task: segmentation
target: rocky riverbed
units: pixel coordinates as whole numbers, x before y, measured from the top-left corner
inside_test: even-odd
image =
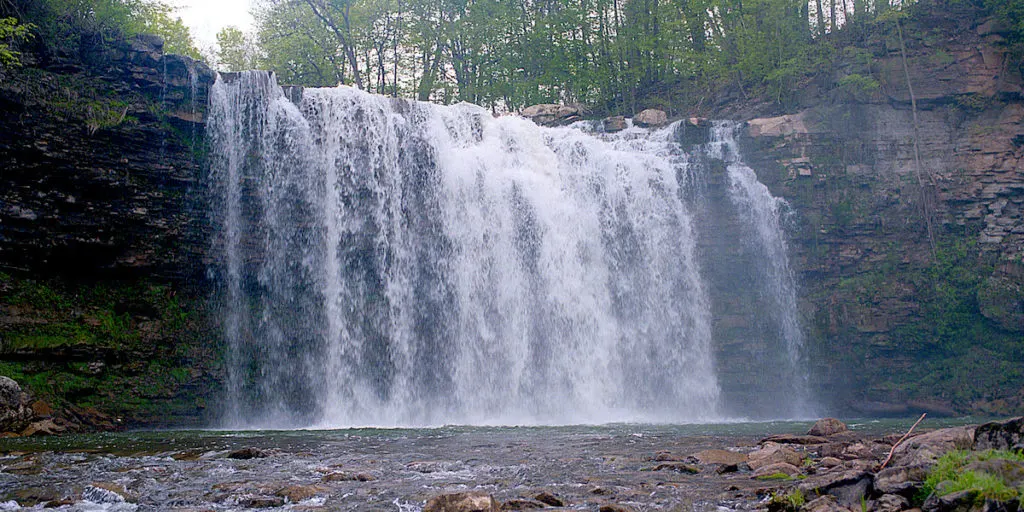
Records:
[[[55,508],[59,510],[402,510],[497,510],[556,509],[617,511],[672,510],[910,510],[926,473],[939,455],[954,448],[1020,448],[1021,419],[998,424],[939,428],[927,421],[896,449],[886,469],[878,468],[913,421],[853,423],[848,431],[840,422],[820,422],[808,431],[809,423],[773,423],[673,426],[617,425],[593,427],[450,427],[431,429],[357,429],[324,431],[240,432],[193,431],[141,432],[10,439],[0,440],[0,510]],[[964,503],[924,502],[926,510],[954,510]],[[799,493],[802,504],[786,502]]]

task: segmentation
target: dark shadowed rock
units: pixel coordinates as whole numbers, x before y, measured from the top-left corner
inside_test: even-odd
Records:
[[[847,426],[841,421],[835,418],[821,418],[806,432],[810,436],[816,436],[827,437],[838,433],[847,431]]]
[[[622,505],[616,504],[605,504],[600,506],[599,512],[635,512],[632,508]]]
[[[997,449],[1004,450],[1014,449],[1020,451],[1024,446],[1024,417],[1019,417],[1001,422],[990,422],[977,427],[974,434],[973,450]]]
[[[967,512],[972,510],[978,494],[977,490],[966,490],[948,494],[944,496],[939,496],[934,493],[929,497],[925,501],[921,508],[925,512]]]
[[[423,512],[498,512],[501,508],[491,495],[483,492],[462,492],[460,493],[444,494],[428,500],[423,509]]]
[[[859,509],[861,502],[861,498],[869,494],[872,489],[872,475],[865,471],[852,470],[840,472],[831,472],[809,477],[799,484],[798,488],[807,496],[828,494],[835,497],[840,505]]]
[[[544,491],[534,496],[535,500],[553,507],[563,507],[566,505],[565,501],[549,492]]]
[[[701,472],[699,467],[681,462],[667,462],[665,463],[659,464],[650,469],[650,471],[675,471],[683,473],[695,474]]]
[[[525,499],[512,499],[501,503],[501,510],[504,511],[532,510],[545,508],[545,504],[535,500]]]
[[[826,438],[821,436],[811,435],[783,434],[778,434],[762,439],[761,443],[772,442],[783,444],[791,444],[808,445],[823,444],[829,442]]]
[[[899,512],[908,509],[910,505],[909,500],[905,497],[892,494],[884,494],[876,500],[868,504],[868,509],[877,512]]]
[[[230,452],[226,457],[232,459],[245,460],[257,458],[264,458],[268,456],[267,452],[258,448],[250,447],[240,449]]]
[[[267,508],[280,507],[285,504],[285,498],[280,496],[247,496],[238,499],[238,504],[245,508]]]

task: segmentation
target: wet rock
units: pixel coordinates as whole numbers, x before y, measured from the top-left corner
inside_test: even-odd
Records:
[[[248,496],[239,498],[238,505],[245,508],[267,508],[280,507],[285,505],[285,498],[280,496]]]
[[[869,472],[857,470],[851,470],[840,472],[831,472],[820,475],[809,477],[797,486],[806,496],[827,494],[835,496],[840,505],[853,508],[859,508],[861,504],[861,498],[868,495],[872,489],[872,477]]]
[[[794,465],[784,462],[776,463],[761,467],[754,471],[752,478],[763,478],[778,475],[785,475],[788,477],[794,477],[800,473],[800,469]]]
[[[1024,450],[1024,417],[1019,417],[1001,422],[990,422],[977,427],[974,434],[973,449],[978,450],[994,449],[1001,450],[1013,449],[1019,451]]]
[[[230,452],[226,457],[231,459],[246,460],[257,458],[264,458],[269,455],[266,451],[253,447],[247,447]]]
[[[886,494],[898,494],[906,496],[913,495],[918,487],[927,477],[929,465],[921,465],[888,467],[880,471],[875,475],[874,486],[877,491]]]
[[[835,497],[830,495],[825,495],[816,498],[804,504],[800,509],[801,512],[846,512],[850,509],[848,509],[839,505]]]
[[[766,438],[761,441],[762,444],[766,442],[773,442],[781,444],[789,444],[810,445],[823,444],[829,441],[823,436],[811,435],[779,434]]]
[[[534,123],[544,126],[560,126],[570,124],[581,119],[581,113],[579,108],[569,106],[553,104],[539,104],[524,108],[521,112],[521,116],[531,119]]]
[[[848,430],[846,424],[835,418],[821,418],[808,430],[807,434],[811,436],[818,436],[827,437]]]
[[[68,429],[56,423],[51,419],[44,419],[30,424],[21,432],[21,436],[51,436],[63,433]]]
[[[483,492],[462,492],[437,496],[427,501],[422,512],[498,512],[501,508],[491,495]]]
[[[110,504],[125,503],[127,500],[123,494],[124,488],[115,484],[102,483],[89,485],[84,488],[82,492],[82,499],[100,504]]]
[[[513,499],[503,502],[501,505],[501,510],[504,511],[532,510],[545,508],[545,504],[535,500],[525,499]]]
[[[327,488],[316,485],[291,485],[280,489],[275,492],[275,496],[281,497],[290,503],[295,503],[309,499],[317,495],[330,491]]]
[[[732,465],[745,464],[747,460],[747,455],[726,450],[716,449],[699,451],[692,456],[701,464],[721,464]]]
[[[63,497],[57,490],[48,488],[27,487],[17,489],[10,493],[7,497],[15,500],[22,506],[27,507],[31,507],[41,503],[59,500]]]
[[[659,127],[667,124],[668,117],[664,111],[656,109],[646,109],[635,115],[633,119],[634,124],[641,127]]]
[[[675,471],[683,473],[695,474],[701,472],[699,467],[681,462],[670,462],[661,464],[649,469],[651,471]]]
[[[764,466],[776,463],[783,462],[798,466],[801,464],[802,458],[795,450],[773,442],[769,442],[764,444],[762,448],[750,452],[747,456],[747,463],[751,469],[756,470]]]
[[[357,473],[354,477],[355,480],[361,482],[368,482],[377,480],[376,477],[368,473]]]
[[[912,437],[907,440],[896,448],[893,458],[893,465],[907,466],[933,463],[942,455],[952,450],[970,448],[974,443],[974,426],[964,426],[937,430]]]
[[[734,473],[739,471],[739,464],[720,464],[715,469],[715,473],[719,475]]]
[[[632,508],[622,505],[618,504],[605,504],[600,506],[599,512],[635,512]]]
[[[534,496],[534,499],[540,502],[553,507],[562,507],[566,506],[566,502],[560,498],[549,492],[543,491]]]
[[[603,125],[604,131],[608,133],[613,133],[621,131],[627,128],[626,118],[623,116],[613,116],[603,119]]]
[[[4,376],[0,376],[0,432],[20,432],[28,426],[33,416],[31,408],[27,406],[28,397],[14,380]]]
[[[884,494],[869,504],[868,509],[877,512],[899,512],[903,510],[908,509],[910,504],[907,498],[899,495],[891,494]]]

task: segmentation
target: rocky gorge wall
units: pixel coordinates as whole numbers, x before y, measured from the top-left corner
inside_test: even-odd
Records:
[[[26,53],[24,69],[10,70],[0,79],[0,374],[15,378],[38,400],[37,415],[61,423],[84,419],[82,407],[97,409],[127,423],[194,423],[204,420],[204,402],[213,398],[219,383],[217,339],[209,333],[205,311],[209,294],[204,278],[209,232],[200,180],[204,153],[203,120],[207,91],[215,75],[204,65],[176,55],[164,55],[160,39],[140,35],[128,41],[104,46],[73,58],[54,59]]]
[[[870,415],[919,412],[993,414],[1019,413],[1024,407],[1024,170],[1024,108],[1021,73],[1005,48],[1003,29],[995,21],[939,11],[907,23],[907,73],[895,39],[875,41],[839,71],[818,95],[788,115],[750,120],[743,146],[747,160],[776,195],[786,198],[795,211],[791,245],[794,268],[800,271],[802,309],[815,386],[828,403],[843,411]],[[907,84],[908,76],[917,100],[917,127]],[[877,82],[877,87],[857,87],[868,76]]]

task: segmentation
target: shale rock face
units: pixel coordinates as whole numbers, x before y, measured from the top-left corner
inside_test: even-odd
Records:
[[[920,38],[908,41],[908,67],[918,106],[916,128],[899,50],[880,40],[866,46],[877,63],[870,70],[853,62],[831,79],[828,95],[803,99],[801,107],[785,115],[751,119],[743,145],[744,157],[776,196],[784,197],[792,208],[791,266],[800,274],[803,321],[815,389],[857,390],[856,396],[840,391],[825,399],[838,408],[865,415],[914,414],[1017,414],[1024,409],[1024,378],[995,379],[1020,363],[1009,347],[1018,346],[1024,323],[1024,173],[1024,80],[1018,71],[1007,72],[1008,57],[998,25],[954,9],[937,11],[913,21],[917,34],[933,31],[956,35],[944,41],[941,53]],[[869,92],[849,90],[836,83],[854,74],[874,77],[881,86]],[[972,375],[968,382],[953,384],[958,375]],[[727,310],[719,323],[729,326]]]

